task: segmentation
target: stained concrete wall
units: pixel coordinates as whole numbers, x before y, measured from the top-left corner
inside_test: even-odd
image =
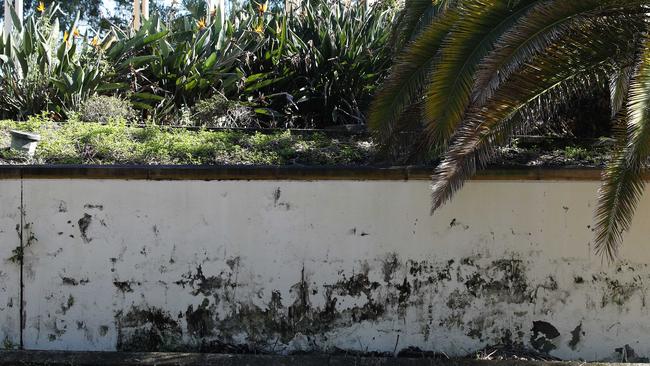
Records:
[[[0,348],[12,348],[20,345],[20,266],[19,259],[21,224],[20,216],[21,198],[21,182],[17,180],[0,182],[0,197],[2,197],[0,208],[0,333]]]
[[[650,253],[646,250],[650,199],[644,200],[623,248],[622,261],[610,266],[592,253],[592,213],[598,182],[542,181],[477,181],[469,183],[454,201],[431,217],[428,181],[159,181],[135,180],[26,179],[0,181],[3,204],[0,213],[3,257],[8,257],[17,238],[15,224],[22,191],[23,223],[24,330],[18,331],[16,297],[19,291],[19,268],[6,261],[0,272],[0,332],[14,340],[20,332],[26,349],[45,350],[145,350],[258,351],[271,352],[356,350],[390,352],[411,346],[461,356],[491,344],[515,342],[564,358],[595,360],[620,358],[615,349],[624,347],[629,356],[650,356],[648,308],[645,297],[650,283]]]

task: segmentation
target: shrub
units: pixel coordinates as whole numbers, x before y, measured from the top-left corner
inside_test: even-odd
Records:
[[[243,93],[239,94],[241,100],[252,100],[258,103],[257,113],[271,126],[320,128],[332,125],[365,123],[365,111],[376,87],[385,76],[392,60],[391,39],[393,25],[396,20],[396,7],[387,7],[380,2],[367,7],[326,0],[309,0],[302,3],[302,10],[283,17],[273,14],[261,16],[265,41],[250,63],[246,63],[243,68],[247,77]]]
[[[569,146],[567,147],[566,147],[564,151],[564,155],[569,159],[577,160],[581,160],[589,158],[590,154],[588,150],[583,147]]]
[[[86,27],[86,34],[80,34],[75,21],[69,29],[60,29],[57,20],[62,10],[54,3],[46,11],[33,13],[10,35],[0,36],[0,118],[22,119],[47,110],[59,120],[67,119],[70,111],[79,111],[87,99],[96,94],[114,94],[128,99],[139,114],[160,124],[177,124],[187,108],[196,114],[200,124],[222,127],[248,127],[254,125],[253,115],[266,127],[321,127],[333,124],[363,123],[369,98],[386,72],[391,58],[390,39],[396,11],[389,7],[374,5],[370,7],[340,4],[330,0],[308,0],[300,12],[286,13],[280,9],[269,10],[251,3],[245,8],[231,12],[223,23],[216,21],[206,24],[200,12],[189,12],[164,21],[154,14],[138,31],[126,31],[108,23],[101,33]],[[102,120],[92,113],[82,119]],[[240,104],[227,104],[223,96]]]
[[[227,128],[244,128],[259,127],[252,114],[249,108],[243,106],[236,102],[229,100],[220,94],[216,94],[209,98],[201,100],[197,102],[193,109],[193,119],[197,126]]]
[[[121,98],[113,96],[106,96],[96,95],[91,97],[85,102],[83,103],[79,112],[79,120],[86,122],[92,122],[107,123],[110,121],[123,121],[130,122],[136,120],[137,116],[130,102]]]
[[[67,30],[61,30],[57,16],[61,11],[58,5],[52,4],[44,13],[36,12],[27,17],[24,22],[16,21],[15,30],[8,35],[0,33],[0,117],[16,118],[21,119],[44,112],[51,112],[52,116],[62,119],[71,111],[77,111],[83,102],[98,91],[107,92],[125,88],[129,84],[120,84],[107,81],[133,67],[135,60],[125,58],[133,52],[143,49],[146,45],[144,40],[134,37],[127,47],[123,44],[114,41],[114,35],[110,33],[103,38],[89,36],[90,29],[83,36],[77,27],[77,21]],[[107,49],[114,50],[119,45],[122,49],[112,53],[108,58]]]

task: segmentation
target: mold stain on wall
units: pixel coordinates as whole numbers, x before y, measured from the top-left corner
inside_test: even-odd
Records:
[[[286,261],[265,262],[273,268],[259,268],[266,259],[239,241],[243,237],[224,232],[224,252],[207,248],[219,240],[206,235],[224,229],[210,221],[211,206],[199,215],[204,225],[198,235],[174,232],[166,216],[148,216],[142,209],[130,215],[147,229],[116,233],[129,225],[119,220],[114,207],[91,201],[82,207],[64,195],[66,202],[55,199],[47,212],[58,214],[62,226],[50,225],[45,214],[34,222],[36,232],[51,230],[54,239],[39,235],[39,242],[32,232],[32,222],[17,226],[18,234],[24,231],[30,260],[25,265],[25,275],[32,289],[25,327],[31,342],[43,347],[57,347],[69,342],[124,351],[173,351],[289,353],[295,351],[330,351],[338,347],[353,351],[414,349],[441,350],[445,342],[462,345],[462,355],[495,343],[518,345],[541,352],[585,355],[595,343],[605,344],[628,327],[637,332],[644,327],[615,322],[620,318],[629,320],[633,314],[647,314],[646,296],[650,275],[646,264],[622,264],[612,268],[601,267],[580,256],[569,258],[541,253],[544,243],[531,228],[490,228],[479,234],[481,223],[456,212],[443,220],[440,228],[445,240],[459,240],[458,248],[397,250],[389,243],[354,252],[355,261],[333,250],[326,255],[311,243],[302,250],[300,239],[266,228],[271,244],[252,235],[255,246],[279,250]],[[273,219],[245,218],[264,226],[300,213],[306,202],[283,183],[272,183],[257,196],[266,209],[260,213]],[[381,242],[384,231],[372,223],[350,221],[338,224],[337,239],[358,243]],[[622,336],[619,342],[603,351],[602,357],[615,356],[630,360],[643,360],[648,348]],[[104,289],[108,318],[94,319],[91,295],[96,287]],[[68,244],[93,257],[96,268],[73,262]],[[420,235],[426,225],[410,216],[408,231]],[[46,289],[48,284],[55,287],[56,294],[34,299],[33,294]],[[72,269],[52,273],[50,283],[38,268],[67,268]],[[562,214],[573,215],[578,208],[572,204],[570,210],[556,207]],[[21,306],[10,299],[1,309]],[[314,220],[302,223],[312,229],[320,224]],[[513,241],[498,242],[506,236]],[[506,251],[515,246],[520,252]]]
[[[236,289],[251,284],[236,281],[238,267],[246,267],[245,260],[238,257],[226,260],[216,274],[209,274],[208,266],[200,265],[184,274],[171,286],[188,292],[195,300],[176,316],[161,308],[133,306],[115,314],[119,350],[192,350],[216,352],[243,348],[257,352],[290,352],[298,339],[307,338],[309,350],[326,352],[338,332],[364,324],[417,324],[424,342],[434,333],[463,331],[465,338],[478,346],[501,343],[523,345],[544,353],[550,353],[562,346],[578,351],[587,335],[581,322],[563,334],[552,321],[555,309],[560,309],[568,293],[566,289],[561,289],[553,273],[533,279],[528,268],[534,260],[512,254],[496,259],[481,255],[445,260],[424,259],[420,260],[402,259],[394,252],[373,260],[359,262],[352,274],[341,270],[335,282],[316,284],[303,266],[298,275],[299,281],[288,288],[273,288],[264,305],[235,296]],[[590,286],[601,289],[604,297],[617,299],[616,306],[624,306],[630,297],[613,288],[607,281],[596,276]],[[585,286],[584,282],[571,280],[571,286]],[[400,333],[400,325],[396,328],[383,330]],[[505,312],[504,305],[514,310]]]
[[[91,242],[92,240],[93,239],[88,236],[88,230],[92,222],[92,216],[86,213],[85,213],[83,217],[78,220],[78,225],[81,237],[83,241],[87,244]]]

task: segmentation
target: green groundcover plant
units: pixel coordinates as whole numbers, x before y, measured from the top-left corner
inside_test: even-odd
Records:
[[[362,165],[370,163],[374,145],[366,138],[358,138],[351,136],[332,137],[321,133],[297,134],[286,131],[266,133],[231,130],[195,130],[153,125],[142,127],[131,126],[123,120],[112,120],[106,123],[89,123],[73,119],[63,123],[55,122],[47,118],[32,117],[23,122],[0,121],[0,164],[89,164],[198,165]],[[15,129],[39,133],[42,137],[33,159],[29,159],[18,152],[8,148],[10,141],[9,131]]]

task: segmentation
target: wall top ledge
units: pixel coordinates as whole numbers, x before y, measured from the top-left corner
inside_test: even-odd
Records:
[[[430,180],[433,168],[429,166],[401,166],[379,167],[357,166],[192,166],[140,166],[126,165],[122,166],[92,165],[9,165],[0,167],[0,180],[23,179],[104,179],[127,180],[202,180],[206,181],[223,180],[285,180],[306,181],[329,180],[375,181],[383,180],[387,181]],[[492,167],[481,171],[473,178],[474,180],[513,181],[598,181],[601,177],[601,170],[592,168],[505,167]]]

